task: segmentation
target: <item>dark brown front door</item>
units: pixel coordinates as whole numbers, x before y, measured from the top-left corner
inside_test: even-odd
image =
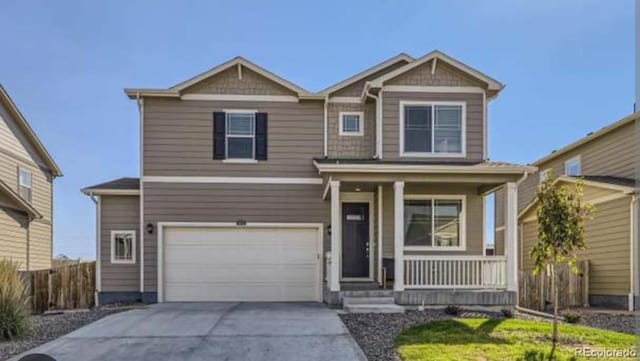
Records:
[[[343,228],[342,249],[342,278],[369,278],[369,203],[343,203],[343,207],[342,224]]]

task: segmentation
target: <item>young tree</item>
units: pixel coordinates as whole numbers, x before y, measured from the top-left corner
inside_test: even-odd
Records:
[[[576,265],[577,256],[576,251],[586,249],[584,238],[584,222],[593,216],[595,209],[593,205],[583,202],[583,189],[582,182],[578,181],[574,187],[566,185],[560,185],[554,180],[551,172],[549,176],[541,183],[536,192],[537,205],[538,238],[537,243],[533,246],[530,255],[534,262],[534,276],[549,268],[552,282],[553,314],[553,324],[552,347],[548,360],[552,360],[558,340],[558,289],[557,270],[559,265],[566,263],[573,272],[578,273]]]

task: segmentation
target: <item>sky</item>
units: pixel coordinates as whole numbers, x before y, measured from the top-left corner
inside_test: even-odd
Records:
[[[618,0],[357,1],[123,1],[60,1],[2,0],[0,15],[0,80],[65,174],[54,182],[54,254],[93,259],[95,247],[95,206],[79,189],[117,177],[139,175],[138,117],[136,104],[122,94],[125,87],[170,87],[239,54],[310,91],[319,90],[402,52],[418,57],[436,48],[505,83],[507,88],[489,105],[489,154],[492,160],[528,163],[632,112],[634,93],[634,1]]]

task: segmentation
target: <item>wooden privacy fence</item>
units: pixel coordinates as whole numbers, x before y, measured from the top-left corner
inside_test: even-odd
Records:
[[[558,288],[559,308],[577,307],[588,306],[589,284],[589,261],[581,261],[576,264],[579,271],[576,275],[570,268],[565,265],[558,267]],[[552,288],[550,271],[541,272],[538,276],[533,276],[531,271],[519,271],[519,306],[522,307],[540,311],[545,311],[552,307]]]
[[[95,262],[81,263],[44,270],[22,272],[22,278],[25,283],[28,295],[30,296],[30,305],[32,313],[41,313],[48,310],[63,309],[76,309],[89,308],[94,306],[95,278]]]

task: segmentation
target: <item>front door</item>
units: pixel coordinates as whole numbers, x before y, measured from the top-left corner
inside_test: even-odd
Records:
[[[342,244],[342,278],[369,278],[369,203],[343,203],[342,226],[343,231]]]

